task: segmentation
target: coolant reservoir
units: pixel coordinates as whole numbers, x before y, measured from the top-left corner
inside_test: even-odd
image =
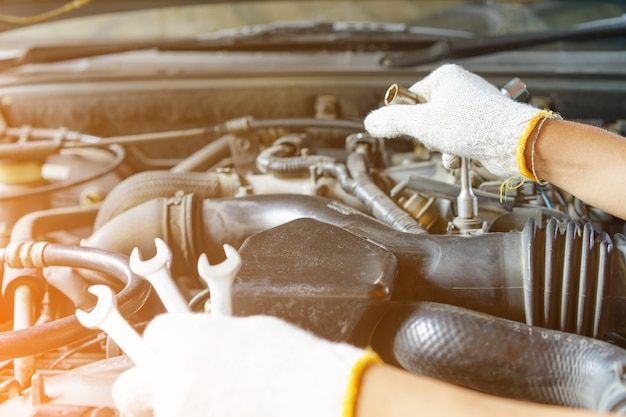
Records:
[[[18,219],[27,213],[47,208],[49,203],[49,196],[46,194],[34,194],[16,198],[1,198],[24,193],[35,188],[47,184],[42,175],[42,161],[32,160],[5,160],[0,161],[0,245],[5,246],[8,242],[12,227]]]

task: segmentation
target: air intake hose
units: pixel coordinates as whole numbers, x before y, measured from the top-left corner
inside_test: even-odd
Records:
[[[379,323],[373,336],[372,345],[385,361],[399,366],[409,371],[443,380],[466,387],[501,396],[530,401],[589,409],[597,411],[626,413],[626,386],[623,382],[626,359],[626,350],[608,343],[583,336],[531,326],[454,306],[428,302],[399,303],[390,308]]]
[[[601,339],[607,331],[623,333],[626,329],[623,318],[626,307],[626,265],[623,254],[606,234],[596,233],[587,225],[580,234],[576,224],[549,223],[547,228],[541,229],[531,220],[522,232],[490,233],[474,236],[413,234],[395,230],[371,217],[342,204],[321,197],[285,194],[199,200],[191,195],[173,199],[156,199],[135,207],[111,220],[86,240],[85,245],[127,254],[138,245],[144,254],[154,250],[154,237],[164,238],[176,253],[173,268],[182,273],[195,274],[198,254],[206,253],[213,264],[223,259],[222,245],[227,243],[238,248],[251,236],[302,218],[310,218],[339,227],[392,252],[398,260],[398,272],[393,285],[394,300],[433,301],[455,305],[538,326],[579,333]],[[284,245],[316,231],[308,227],[299,231],[303,235],[295,235],[291,232],[276,239]],[[284,259],[277,250],[275,262],[280,264],[299,261],[295,259]],[[565,317],[564,325],[553,317]],[[548,276],[560,278],[547,281]],[[328,241],[329,245],[342,243]]]
[[[207,172],[178,172],[156,170],[141,172],[128,177],[114,188],[107,196],[103,202],[94,223],[94,230],[99,228],[110,219],[125,211],[146,201],[161,197],[172,197],[177,192],[193,193],[199,197],[208,198],[230,197],[235,195],[239,188],[240,182],[235,174]]]

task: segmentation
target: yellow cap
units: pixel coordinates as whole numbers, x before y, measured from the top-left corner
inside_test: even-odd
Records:
[[[41,172],[42,166],[42,162],[38,161],[0,161],[0,183],[11,185],[16,185],[38,183],[43,180]]]

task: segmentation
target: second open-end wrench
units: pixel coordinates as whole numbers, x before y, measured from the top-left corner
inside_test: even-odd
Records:
[[[209,264],[206,254],[202,254],[198,261],[198,270],[200,277],[204,280],[208,287],[210,292],[211,312],[214,314],[232,316],[232,286],[236,275],[242,264],[241,258],[237,250],[228,244],[224,244],[223,247],[227,258],[223,262],[213,265]]]
[[[170,249],[163,240],[156,238],[155,245],[157,250],[156,254],[153,258],[146,260],[142,260],[139,248],[135,247],[131,253],[129,263],[131,270],[136,274],[146,279],[152,285],[168,312],[189,312],[191,311],[187,302],[180,292],[173,279],[170,272],[172,253]]]
[[[75,309],[76,317],[83,326],[90,329],[99,329],[107,333],[127,355],[135,364],[139,364],[142,360],[146,358],[146,354],[141,336],[135,330],[122,316],[119,312],[115,292],[109,287],[105,285],[93,285],[88,288],[89,292],[95,295],[98,299],[94,308],[88,312],[81,309]]]

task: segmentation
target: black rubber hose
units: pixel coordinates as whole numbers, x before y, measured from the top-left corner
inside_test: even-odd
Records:
[[[373,216],[397,230],[404,232],[418,234],[428,233],[417,220],[402,209],[390,198],[386,192],[379,188],[370,176],[366,156],[362,154],[354,152],[349,155],[346,165],[351,178],[347,188],[343,182],[342,185],[346,191],[350,192],[364,204]]]
[[[98,212],[93,227],[95,231],[109,220],[130,208],[149,200],[161,197],[173,197],[177,191],[182,190],[186,193],[193,193],[204,198],[233,197],[237,191],[239,184],[234,177],[212,172],[175,172],[163,170],[156,170],[137,173],[127,178],[116,186],[107,196]]]
[[[319,163],[323,162],[334,163],[334,158],[323,155],[317,155],[297,156],[293,154],[294,146],[285,143],[272,146],[260,152],[256,160],[256,165],[261,173],[270,174],[276,177],[283,178],[292,178],[307,177],[309,175],[309,168]]]
[[[77,268],[84,268],[98,271],[114,277],[125,284],[124,288],[116,295],[120,311],[124,316],[129,316],[135,313],[145,304],[150,292],[150,286],[142,279],[133,274],[128,264],[128,258],[122,255],[98,249],[55,244],[47,244],[42,251],[43,266],[69,266]],[[19,357],[32,355],[61,347],[87,336],[95,331],[84,328],[78,321],[74,314],[51,322],[15,331],[0,332],[0,361]],[[29,268],[33,265],[11,265],[16,268],[23,267]]]
[[[276,119],[264,119],[259,120],[253,119],[249,120],[248,124],[250,129],[283,128],[289,129],[290,128],[316,128],[323,129],[321,128],[354,131],[364,131],[363,122],[354,120],[334,119],[304,118],[278,118]]]
[[[397,303],[386,313],[373,334],[372,345],[386,361],[400,366],[409,371],[443,380],[466,387],[500,396],[543,403],[582,408],[604,412],[626,412],[626,386],[623,382],[626,350],[606,342],[579,335],[531,326],[454,306],[429,302]]]

